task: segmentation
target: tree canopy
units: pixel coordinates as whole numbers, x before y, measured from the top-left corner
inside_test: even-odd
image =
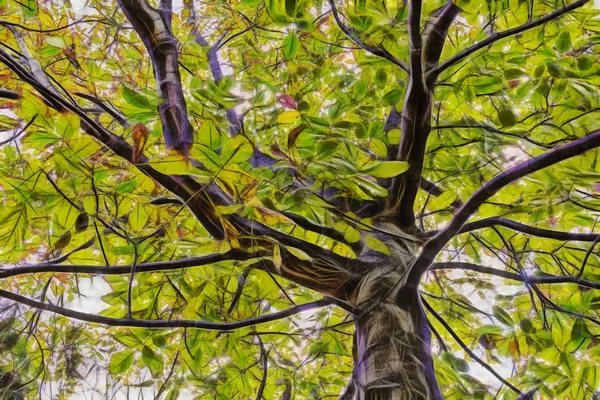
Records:
[[[600,14],[593,1],[519,0],[431,0],[219,0],[206,2],[159,0],[0,0],[0,385],[3,398],[134,397],[220,399],[277,399],[515,398],[590,399],[600,390],[600,259],[597,221],[600,213]]]

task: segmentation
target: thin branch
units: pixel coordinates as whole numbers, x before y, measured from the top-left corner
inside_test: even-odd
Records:
[[[266,386],[266,382],[268,377],[268,354],[265,350],[264,344],[260,336],[256,335],[255,337],[259,342],[261,358],[263,365],[263,376],[259,388],[257,392],[256,400],[261,400],[263,397],[263,393]]]
[[[6,145],[16,139],[24,133],[27,129],[29,127],[33,124],[36,119],[38,115],[39,114],[35,114],[31,120],[20,130],[14,134],[9,138],[1,142],[0,141],[0,146]]]
[[[43,273],[78,273],[96,275],[121,275],[130,273],[134,265],[120,266],[103,266],[81,265],[66,265],[47,262],[33,265],[15,266],[0,269],[0,279],[26,274]],[[258,257],[264,256],[264,253],[250,253],[237,249],[233,249],[225,253],[220,253],[197,257],[186,258],[178,260],[143,263],[139,264],[135,267],[136,273],[145,272],[166,271],[193,267],[207,265],[223,261],[243,261]]]
[[[437,197],[441,196],[445,191],[434,183],[424,178],[421,178],[420,185],[421,189],[430,194]],[[461,200],[457,198],[449,205],[456,209],[461,208],[463,204]]]
[[[554,284],[571,283],[594,289],[600,289],[600,282],[595,282],[583,279],[578,276],[558,276],[554,275],[532,276],[524,275],[471,263],[463,262],[442,262],[442,263],[433,263],[430,270],[441,270],[452,269],[469,270],[482,273],[489,274],[516,281],[528,284]]]
[[[361,48],[366,51],[376,56],[386,59],[399,67],[407,73],[409,70],[408,66],[402,61],[398,59],[386,50],[382,48],[371,46],[360,40],[353,29],[347,26],[342,22],[335,4],[335,0],[328,0],[331,7],[331,10],[335,20],[340,29],[344,34]]]
[[[472,195],[456,213],[451,222],[423,247],[421,252],[415,260],[410,270],[408,279],[409,285],[417,285],[423,273],[425,273],[439,252],[461,229],[470,216],[476,212],[480,205],[504,187],[518,179],[565,160],[582,154],[589,150],[600,146],[600,129],[582,138],[555,148],[539,156],[523,162],[496,176],[486,183]]]
[[[66,29],[72,26],[83,23],[92,23],[111,24],[103,19],[80,19],[68,24],[64,26],[59,27],[50,29],[40,29],[28,27],[20,24],[4,20],[0,20],[0,25],[10,27],[16,27],[24,30],[29,32],[46,33],[50,33],[55,32]]]
[[[79,92],[76,92],[75,95],[83,98],[97,105],[112,117],[124,128],[128,128],[129,126],[126,116],[112,106],[107,105],[104,101],[94,96]]]
[[[227,312],[227,315],[231,316],[237,304],[243,293],[243,289],[244,289],[247,278],[250,272],[250,268],[246,268],[238,278],[237,286],[236,291]]]
[[[481,129],[485,130],[489,132],[507,136],[514,137],[518,139],[524,140],[536,146],[543,147],[541,148],[549,149],[553,147],[552,145],[539,142],[529,138],[525,134],[532,132],[530,131],[522,134],[503,131],[489,125],[485,124],[476,124],[472,125],[460,124],[455,125],[445,125],[435,126],[430,129],[434,130],[455,129]]]
[[[564,241],[576,241],[593,242],[599,238],[600,234],[594,233],[582,233],[559,231],[551,230],[529,226],[519,222],[500,217],[490,217],[466,224],[460,229],[458,233],[465,233],[481,229],[488,228],[495,226],[501,226],[523,233],[533,236]],[[439,233],[441,231],[426,232],[425,237],[431,237]]]
[[[10,292],[0,289],[0,297],[40,310],[44,310],[70,318],[86,322],[102,324],[107,326],[130,327],[137,327],[154,329],[165,328],[188,328],[221,331],[231,331],[264,323],[275,321],[295,315],[302,312],[331,305],[332,301],[328,299],[324,299],[290,308],[286,310],[250,318],[240,321],[216,323],[216,322],[189,320],[151,320],[120,318],[112,318],[80,312],[51,304],[38,301]]]
[[[308,231],[314,232],[330,238],[343,243],[347,244],[353,248],[354,244],[346,242],[343,234],[332,228],[316,224],[305,218],[297,214],[292,213],[284,211],[280,211],[278,212],[291,220],[297,225]]]
[[[181,352],[177,351],[169,373],[160,387],[154,399],[154,400],[158,400],[166,387],[166,386],[168,382],[171,378],[173,374],[178,361],[178,358],[180,353]]]
[[[470,47],[464,50],[447,60],[431,72],[431,76],[436,77],[442,72],[451,66],[462,60],[471,54],[492,44],[504,38],[509,37],[539,26],[558,18],[567,13],[581,7],[591,0],[579,0],[556,11],[538,19],[505,31],[497,33]]]
[[[490,366],[486,363],[473,352],[460,338],[443,318],[428,304],[426,300],[421,297],[421,299],[426,308],[440,323],[448,332],[468,355],[476,361],[506,386],[519,395],[523,394],[520,390],[513,385],[507,381],[501,376]]]

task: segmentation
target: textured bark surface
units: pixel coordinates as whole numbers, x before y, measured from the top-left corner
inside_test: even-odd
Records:
[[[353,379],[355,387],[354,399],[359,400],[442,399],[435,377],[430,349],[430,334],[423,311],[413,297],[410,306],[400,306],[390,301],[384,302],[356,323],[356,361]]]
[[[436,380],[430,350],[430,333],[425,314],[420,304],[417,290],[406,286],[406,277],[414,256],[412,248],[401,242],[387,242],[387,246],[394,252],[380,263],[380,267],[366,275],[357,286],[352,300],[355,304],[360,305],[355,324],[354,351],[355,363],[352,380],[341,399],[368,400],[435,399],[442,399]]]

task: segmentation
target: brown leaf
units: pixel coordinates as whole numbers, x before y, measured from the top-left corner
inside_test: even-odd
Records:
[[[149,136],[149,132],[145,125],[138,123],[132,129],[132,137],[134,145],[134,150],[132,158],[133,164],[138,163],[142,156],[143,151],[146,144]]]
[[[288,134],[288,138],[287,143],[288,151],[293,147],[300,133],[306,128],[306,124],[302,124],[297,127],[293,128]]]

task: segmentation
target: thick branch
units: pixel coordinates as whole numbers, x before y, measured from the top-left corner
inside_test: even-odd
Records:
[[[112,318],[75,311],[62,307],[38,301],[0,289],[0,297],[4,298],[41,310],[49,311],[73,319],[110,326],[127,327],[136,327],[156,329],[161,328],[189,328],[222,331],[231,331],[242,328],[273,321],[279,320],[309,310],[323,307],[332,304],[331,300],[325,299],[301,305],[282,311],[234,322],[215,322],[188,320],[152,320],[116,318]]]
[[[386,50],[382,48],[371,46],[365,43],[359,39],[355,31],[351,28],[347,26],[342,22],[335,4],[335,0],[328,0],[331,7],[331,10],[335,20],[340,29],[347,37],[364,50],[374,55],[386,59],[399,67],[408,73],[409,68],[404,62],[398,59]]]
[[[164,14],[154,9],[144,0],[119,0],[118,2],[124,13],[142,40],[151,58],[159,96],[165,101],[158,106],[166,145],[170,148],[176,149],[186,154],[193,143],[193,131],[188,118],[185,99],[182,88],[179,70],[178,59],[177,41],[169,29],[169,25],[163,18]],[[162,1],[161,5],[169,1]]]
[[[0,98],[10,99],[13,100],[17,100],[21,98],[20,94],[14,91],[6,89],[0,88]]]
[[[445,262],[432,264],[430,270],[458,269],[465,270],[469,270],[497,276],[504,278],[521,282],[528,284],[554,284],[571,283],[594,289],[600,289],[600,282],[596,282],[583,279],[578,276],[557,276],[553,275],[535,276],[528,276],[519,274],[471,263],[461,262]]]
[[[30,74],[42,85],[47,89],[55,94],[55,95],[60,96],[59,92],[56,89],[51,83],[38,60],[32,56],[20,32],[11,26],[8,26],[19,46],[21,53],[25,58]],[[48,100],[51,106],[61,113],[65,109],[58,104],[54,103],[50,100]]]
[[[579,0],[556,11],[538,19],[505,31],[497,33],[466,49],[444,62],[443,64],[431,71],[430,75],[434,80],[439,74],[451,66],[464,59],[471,54],[492,44],[504,38],[509,37],[539,26],[558,18],[567,13],[581,7],[591,0]]]
[[[226,216],[229,221],[238,231],[230,234],[240,235],[243,242],[249,246],[261,237],[275,240],[284,245],[300,249],[310,256],[311,260],[302,260],[285,250],[281,252],[285,259],[285,268],[274,268],[272,272],[312,289],[333,295],[346,283],[365,273],[368,266],[364,263],[344,257],[322,247],[291,236],[266,226],[258,222],[246,219],[236,214]],[[181,199],[212,236],[219,240],[225,239],[225,231],[222,219],[215,213],[215,206],[232,204],[231,200],[219,187],[216,183],[201,184],[188,176],[173,176],[162,174],[151,167],[146,157],[142,156],[138,163],[134,163],[137,168]],[[44,99],[55,104],[57,108],[71,111],[80,117],[83,131],[94,137],[124,159],[133,162],[133,148],[128,144],[88,116],[80,107],[65,100],[57,93],[39,82],[34,76],[0,47],[0,62],[4,63],[24,81],[34,87]]]
[[[192,32],[195,36],[195,42],[208,49],[207,50],[209,64],[214,81],[217,85],[223,78],[223,74],[220,62],[218,56],[218,49],[219,51],[218,43],[212,46],[210,46],[199,30],[197,25],[197,21],[194,19],[193,23],[195,24],[194,28]],[[232,137],[242,133],[241,118],[233,108],[226,109],[226,117],[230,124],[229,131]]]
[[[413,85],[419,86],[423,83],[422,79],[422,59],[421,61],[423,46],[423,39],[420,32],[420,25],[422,6],[422,0],[409,0],[408,23],[408,34],[410,45],[410,72]]]
[[[424,44],[423,45],[423,62],[426,72],[437,67],[443,48],[445,39],[449,28],[461,9],[451,1],[448,1],[426,26],[423,35]]]
[[[171,176],[163,174],[153,169],[148,163],[148,158],[142,157],[141,162],[135,164],[139,170],[156,181],[166,189],[179,197],[187,206],[210,234],[217,239],[223,239],[225,235],[222,223],[215,213],[215,205],[226,205],[231,202],[215,183],[203,185],[197,183],[193,178],[185,176]],[[68,110],[79,116],[82,121],[82,127],[86,133],[94,137],[113,151],[119,156],[133,163],[133,148],[123,140],[107,130],[77,106],[66,101],[54,90],[47,87],[2,49],[0,49],[0,61],[6,65],[24,81],[34,87],[43,97],[47,101],[58,110]]]
[[[163,20],[167,26],[169,30],[171,30],[172,16],[172,0],[160,0],[158,10]]]
[[[498,175],[489,181],[473,194],[457,212],[451,222],[423,247],[421,252],[414,262],[409,275],[408,282],[412,285],[418,285],[421,277],[427,270],[439,252],[461,229],[470,216],[476,212],[480,205],[504,187],[518,179],[557,163],[584,153],[593,148],[600,146],[600,129],[582,138],[558,147],[539,156],[521,163]]]

